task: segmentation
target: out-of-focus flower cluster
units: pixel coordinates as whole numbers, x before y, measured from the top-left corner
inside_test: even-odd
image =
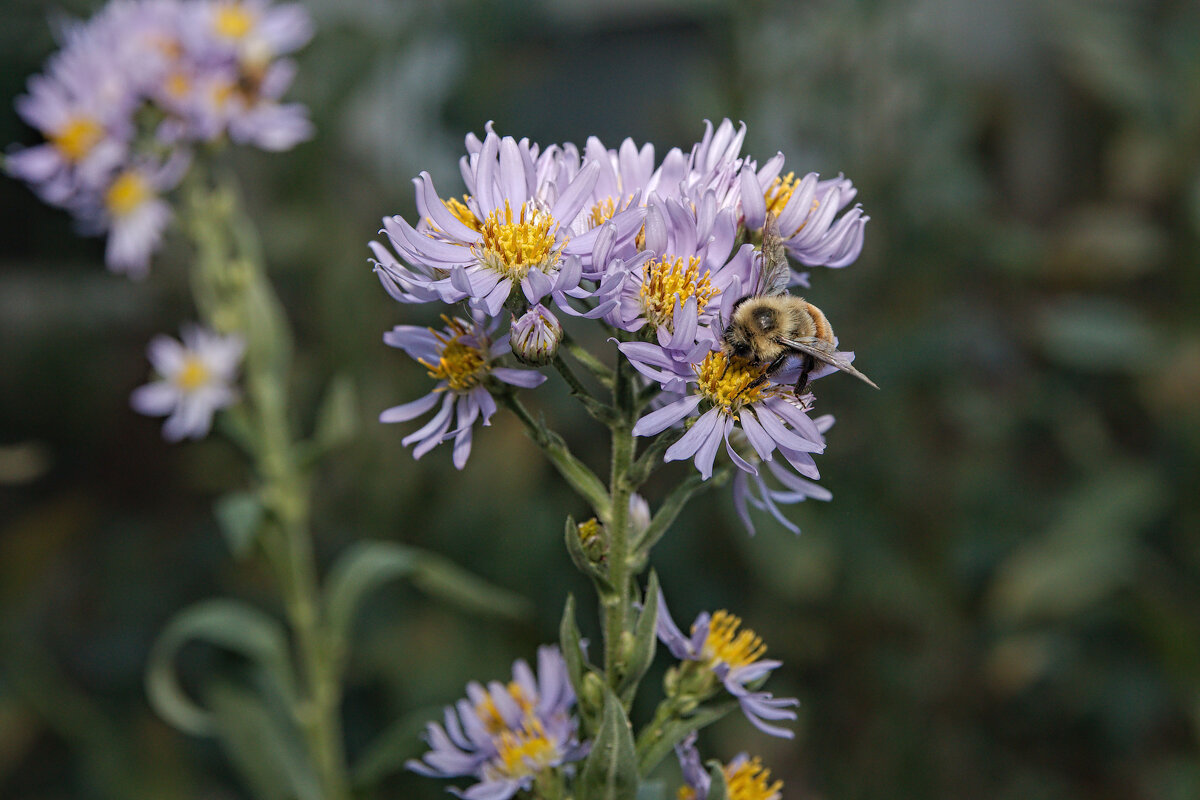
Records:
[[[106,261],[111,270],[142,276],[173,212],[162,196],[182,180],[195,145],[226,139],[270,150],[287,150],[313,133],[304,106],[280,101],[295,75],[295,64],[283,57],[305,44],[313,34],[309,16],[298,4],[271,6],[267,0],[113,0],[89,21],[70,22],[61,28],[62,47],[49,61],[44,72],[29,79],[28,92],[16,100],[19,115],[46,138],[45,143],[12,152],[7,159],[8,172],[28,182],[44,201],[71,211],[87,234],[108,234]]]
[[[811,418],[812,397],[791,391],[801,366],[768,373],[765,366],[733,358],[722,349],[721,336],[737,303],[763,284],[763,259],[758,247],[767,218],[775,216],[785,252],[803,267],[843,267],[860,254],[867,217],[853,201],[856,191],[848,179],[785,172],[782,152],[761,163],[741,153],[746,128],[725,120],[715,127],[707,123],[701,140],[687,152],[675,147],[658,162],[653,147],[626,140],[613,150],[592,136],[582,149],[570,143],[545,147],[496,133],[489,123],[484,138],[468,135],[460,169],[466,192],[457,197],[437,188],[428,172],[414,178],[418,219],[384,218],[385,243],[371,242],[375,269],[389,295],[401,303],[462,304],[472,319],[458,319],[442,332],[402,326],[384,339],[419,359],[439,382],[434,394],[384,412],[383,421],[406,421],[438,406],[434,419],[404,440],[418,457],[442,441],[454,440],[454,463],[461,468],[469,455],[471,425],[490,422],[491,393],[512,391],[501,384],[532,386],[541,381],[500,367],[506,340],[521,367],[550,364],[564,336],[559,316],[588,319],[604,326],[645,384],[662,389],[633,430],[640,437],[687,429],[665,452],[666,461],[689,459],[707,479],[723,446],[735,469],[734,494],[739,514],[752,532],[748,507],[764,509],[794,531],[778,506],[810,498],[828,499],[828,492],[811,481],[819,476],[812,455],[822,452],[832,417]],[[793,268],[790,285],[809,286],[809,274]],[[825,365],[811,374],[814,379],[833,370]],[[511,339],[498,326],[511,324]]]

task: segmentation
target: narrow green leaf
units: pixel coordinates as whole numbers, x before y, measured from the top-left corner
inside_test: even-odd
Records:
[[[227,599],[214,599],[201,602],[183,610],[169,621],[150,652],[146,676],[146,690],[152,706],[168,722],[183,731],[196,735],[212,735],[214,728],[213,715],[188,696],[179,683],[174,663],[179,650],[190,641],[204,642],[242,655],[259,666],[265,675],[286,697],[293,698],[295,685],[286,633],[279,622],[247,604]]]
[[[648,775],[673,749],[675,745],[691,732],[702,728],[722,718],[739,705],[735,700],[718,705],[702,707],[688,717],[672,719],[657,730],[645,729],[641,732],[637,746],[638,770],[641,775]]]
[[[584,552],[576,523],[572,516],[567,516],[564,532],[564,539],[568,553],[576,567],[585,574],[590,576],[593,572],[593,568]]]
[[[419,738],[429,721],[441,717],[443,706],[431,706],[409,712],[391,724],[370,743],[351,769],[350,778],[355,788],[366,790],[377,785],[382,779],[401,770],[406,761],[419,756],[427,747]]]
[[[636,800],[638,789],[638,777],[637,758],[632,730],[619,699],[612,691],[606,689],[600,725],[592,744],[592,749],[583,767],[578,785],[581,800]]]
[[[660,506],[658,512],[654,514],[650,524],[635,543],[635,551],[648,552],[666,532],[690,499],[695,493],[704,488],[720,486],[728,479],[728,473],[718,470],[707,483],[697,474],[693,474],[680,483],[668,496]]]
[[[707,800],[728,800],[729,796],[729,790],[727,780],[721,764],[717,761],[708,761],[710,782]]]
[[[256,493],[248,492],[233,492],[223,496],[216,501],[214,508],[215,517],[233,556],[237,559],[243,559],[251,553],[258,538],[265,515],[265,510],[261,501]]]
[[[585,669],[580,633],[577,625],[575,613],[575,602],[572,594],[568,594],[560,626],[560,645],[567,667],[569,679],[577,697],[583,697],[583,677]]]
[[[325,589],[325,609],[335,653],[341,658],[348,643],[354,619],[363,600],[367,595],[388,582],[399,579],[409,579],[420,589],[434,596],[450,601],[471,611],[523,620],[529,613],[529,602],[520,596],[486,582],[436,554],[390,542],[368,541],[356,543],[341,556],[330,570]]]
[[[319,785],[305,754],[304,746],[297,731],[287,718],[287,709],[272,708],[252,691],[219,681],[206,694],[217,734],[222,747],[255,796],[261,800],[322,800]]]
[[[336,375],[327,387],[318,412],[312,439],[301,444],[301,459],[308,466],[327,453],[350,442],[359,430],[360,416],[354,382],[348,375]]]
[[[642,609],[634,628],[634,646],[617,689],[619,695],[625,703],[631,703],[640,682],[653,660],[656,651],[659,592],[659,582],[655,571],[651,569]]]

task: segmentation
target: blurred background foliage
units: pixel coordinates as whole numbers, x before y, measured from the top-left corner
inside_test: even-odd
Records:
[[[511,660],[552,639],[567,590],[591,602],[560,544],[563,514],[584,511],[505,414],[479,436],[467,469],[456,474],[444,449],[415,462],[399,441],[412,426],[375,426],[378,411],[427,391],[423,371],[379,339],[392,324],[432,321],[431,309],[396,306],[372,278],[365,248],[384,214],[414,214],[410,178],[428,169],[446,195],[457,194],[462,136],[493,118],[499,132],[540,141],[651,141],[661,154],[697,140],[703,118],[747,121],[747,151],[761,160],[781,149],[796,172],[847,173],[871,217],[864,256],[846,271],[817,270],[811,293],[883,392],[835,378],[823,383],[819,407],[839,417],[819,466],[835,500],[792,510],[805,532],[796,538],[765,520],[752,540],[738,526],[726,491],[704,495],[683,516],[654,557],[677,619],[722,605],[741,615],[785,662],[770,688],[803,700],[797,740],[766,740],[739,716],[705,734],[706,752],[727,759],[742,749],[761,754],[793,798],[1180,799],[1200,797],[1200,271],[1200,5],[1191,0],[688,2],[677,0],[443,3],[313,0],[319,35],[303,53],[296,96],[311,107],[320,135],[289,154],[236,156],[302,351],[294,397],[306,421],[329,374],[348,371],[357,383],[365,434],[321,472],[316,524],[323,563],[360,537],[423,545],[535,600],[539,612],[525,628],[472,618],[402,586],[374,596],[359,627],[346,704],[348,748],[364,781],[382,780],[377,797],[444,797],[442,785],[397,770],[398,759],[420,752],[416,726],[472,679],[507,678]],[[264,573],[230,558],[210,512],[213,499],[247,480],[237,456],[220,439],[172,447],[126,401],[147,374],[144,343],[192,316],[177,242],[140,284],[104,272],[99,241],[76,238],[67,219],[9,179],[0,183],[0,790],[4,798],[248,797],[215,743],[178,735],[150,712],[141,685],[148,647],[171,613],[207,595],[270,598]],[[9,0],[0,37],[0,97],[13,98],[54,47],[47,16],[90,13],[90,0]],[[533,400],[588,460],[606,463],[606,440],[553,384]],[[193,679],[239,667],[198,647],[183,668]],[[33,142],[10,107],[0,114],[0,142]],[[676,465],[650,487],[651,502],[691,467]]]

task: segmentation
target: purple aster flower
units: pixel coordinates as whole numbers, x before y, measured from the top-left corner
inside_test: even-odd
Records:
[[[721,768],[724,774],[729,800],[780,800],[783,783],[778,780],[770,784],[770,771],[762,766],[761,760],[757,757],[752,759],[745,753],[741,753]],[[711,785],[711,776],[703,767],[696,746],[697,735],[693,732],[675,747],[685,785],[679,791],[679,800],[707,800]]]
[[[729,439],[737,425],[760,460],[770,462],[776,450],[800,473],[817,476],[811,454],[824,452],[824,439],[806,409],[787,396],[793,391],[784,372],[761,383],[763,372],[701,342],[685,359],[677,359],[670,350],[650,343],[632,342],[619,344],[619,348],[638,371],[678,397],[645,415],[636,423],[633,431],[636,436],[653,436],[692,417],[702,405],[707,407],[690,425],[687,432],[664,453],[664,461],[692,459],[705,480],[711,477],[716,454],[722,442],[733,463],[749,474],[758,475],[758,468],[736,451]]]
[[[661,346],[676,351],[690,351],[698,340],[717,341],[710,328],[725,303],[721,293],[749,281],[753,258],[753,246],[745,245],[733,252],[737,226],[733,208],[719,209],[714,193],[706,193],[695,208],[674,198],[652,195],[647,209],[643,250],[630,260],[613,258],[608,263],[606,279],[596,294],[598,298],[616,297],[618,304],[605,318],[611,325],[632,332],[651,325]]]
[[[414,180],[419,220],[416,228],[399,216],[384,219],[384,231],[403,264],[380,247],[374,247],[376,269],[391,295],[402,302],[423,302],[434,299],[450,303],[466,300],[493,317],[518,288],[530,304],[554,293],[562,306],[564,294],[577,289],[600,227],[577,235],[573,228],[598,180],[601,165],[588,163],[568,182],[559,182],[553,163],[557,150],[540,156],[536,145],[497,135],[490,126],[477,152],[468,138],[468,155],[459,162],[468,191],[463,201],[440,199],[428,172]],[[608,223],[628,235],[638,226],[641,210],[631,209],[616,213]]]
[[[856,205],[839,218],[838,214],[853,200],[857,192],[851,181],[842,177],[821,181],[816,173],[810,173],[798,181],[792,172],[779,176],[784,161],[780,155],[756,174],[750,166],[743,169],[741,175],[741,200],[744,213],[744,226],[750,230],[761,230],[768,210],[776,215],[785,249],[802,264],[809,266],[843,267],[853,262],[862,251],[865,225],[870,217],[864,215],[860,206]]]
[[[172,443],[187,437],[198,439],[208,434],[215,411],[233,404],[237,396],[234,385],[236,375],[244,350],[244,341],[237,335],[223,336],[203,327],[191,326],[182,330],[182,342],[166,335],[156,336],[149,344],[147,353],[158,379],[135,390],[131,396],[131,406],[140,413],[152,416],[168,416],[163,428],[163,437]]]
[[[674,676],[668,676],[668,684],[677,693],[687,694],[701,702],[719,691],[717,683],[737,699],[748,720],[761,731],[779,737],[792,738],[794,734],[790,730],[770,724],[775,721],[797,719],[797,714],[790,709],[800,704],[796,698],[776,698],[770,693],[756,689],[782,661],[761,659],[767,647],[752,630],[741,628],[741,619],[721,609],[713,613],[702,612],[693,623],[690,636],[684,636],[671,617],[660,591],[657,634],[659,638],[682,663]]]
[[[379,417],[383,423],[404,422],[415,418],[440,405],[436,414],[421,428],[402,440],[403,446],[414,445],[413,456],[419,458],[445,440],[454,439],[452,460],[458,470],[464,467],[471,449],[473,426],[477,420],[486,426],[496,410],[496,404],[488,389],[489,377],[507,384],[528,388],[539,386],[547,378],[537,371],[496,366],[494,361],[510,350],[508,334],[492,342],[490,336],[496,325],[495,319],[490,326],[457,318],[442,317],[447,324],[442,332],[418,326],[399,325],[384,335],[384,343],[403,350],[426,367],[438,383],[430,393],[414,401],[385,410]]]
[[[463,790],[451,787],[450,791],[467,800],[506,800],[521,790],[529,790],[538,774],[582,759],[587,753],[587,745],[578,741],[578,721],[570,712],[576,700],[568,678],[565,660],[556,646],[539,647],[537,677],[523,659],[514,662],[513,679],[508,685],[492,681],[486,688],[475,681],[467,685],[467,697],[444,709],[444,724],[429,723],[425,737],[431,748],[421,759],[407,762],[407,768],[425,776],[444,778],[471,776],[479,782]]]
[[[533,366],[538,366],[546,364],[553,360],[564,335],[562,326],[554,315],[538,303],[531,308],[518,319],[513,316],[510,327],[510,337],[513,354],[523,363]]]

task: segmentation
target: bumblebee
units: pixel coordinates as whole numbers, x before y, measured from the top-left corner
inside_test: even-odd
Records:
[[[802,298],[788,294],[787,287],[790,280],[790,269],[774,215],[767,214],[760,253],[762,272],[755,292],[737,301],[733,307],[729,322],[722,335],[722,349],[729,355],[765,370],[753,386],[760,385],[782,368],[791,355],[802,358],[800,373],[794,390],[798,397],[807,390],[809,375],[820,361],[856,377],[877,389],[877,385],[837,353],[831,326],[822,311]]]

